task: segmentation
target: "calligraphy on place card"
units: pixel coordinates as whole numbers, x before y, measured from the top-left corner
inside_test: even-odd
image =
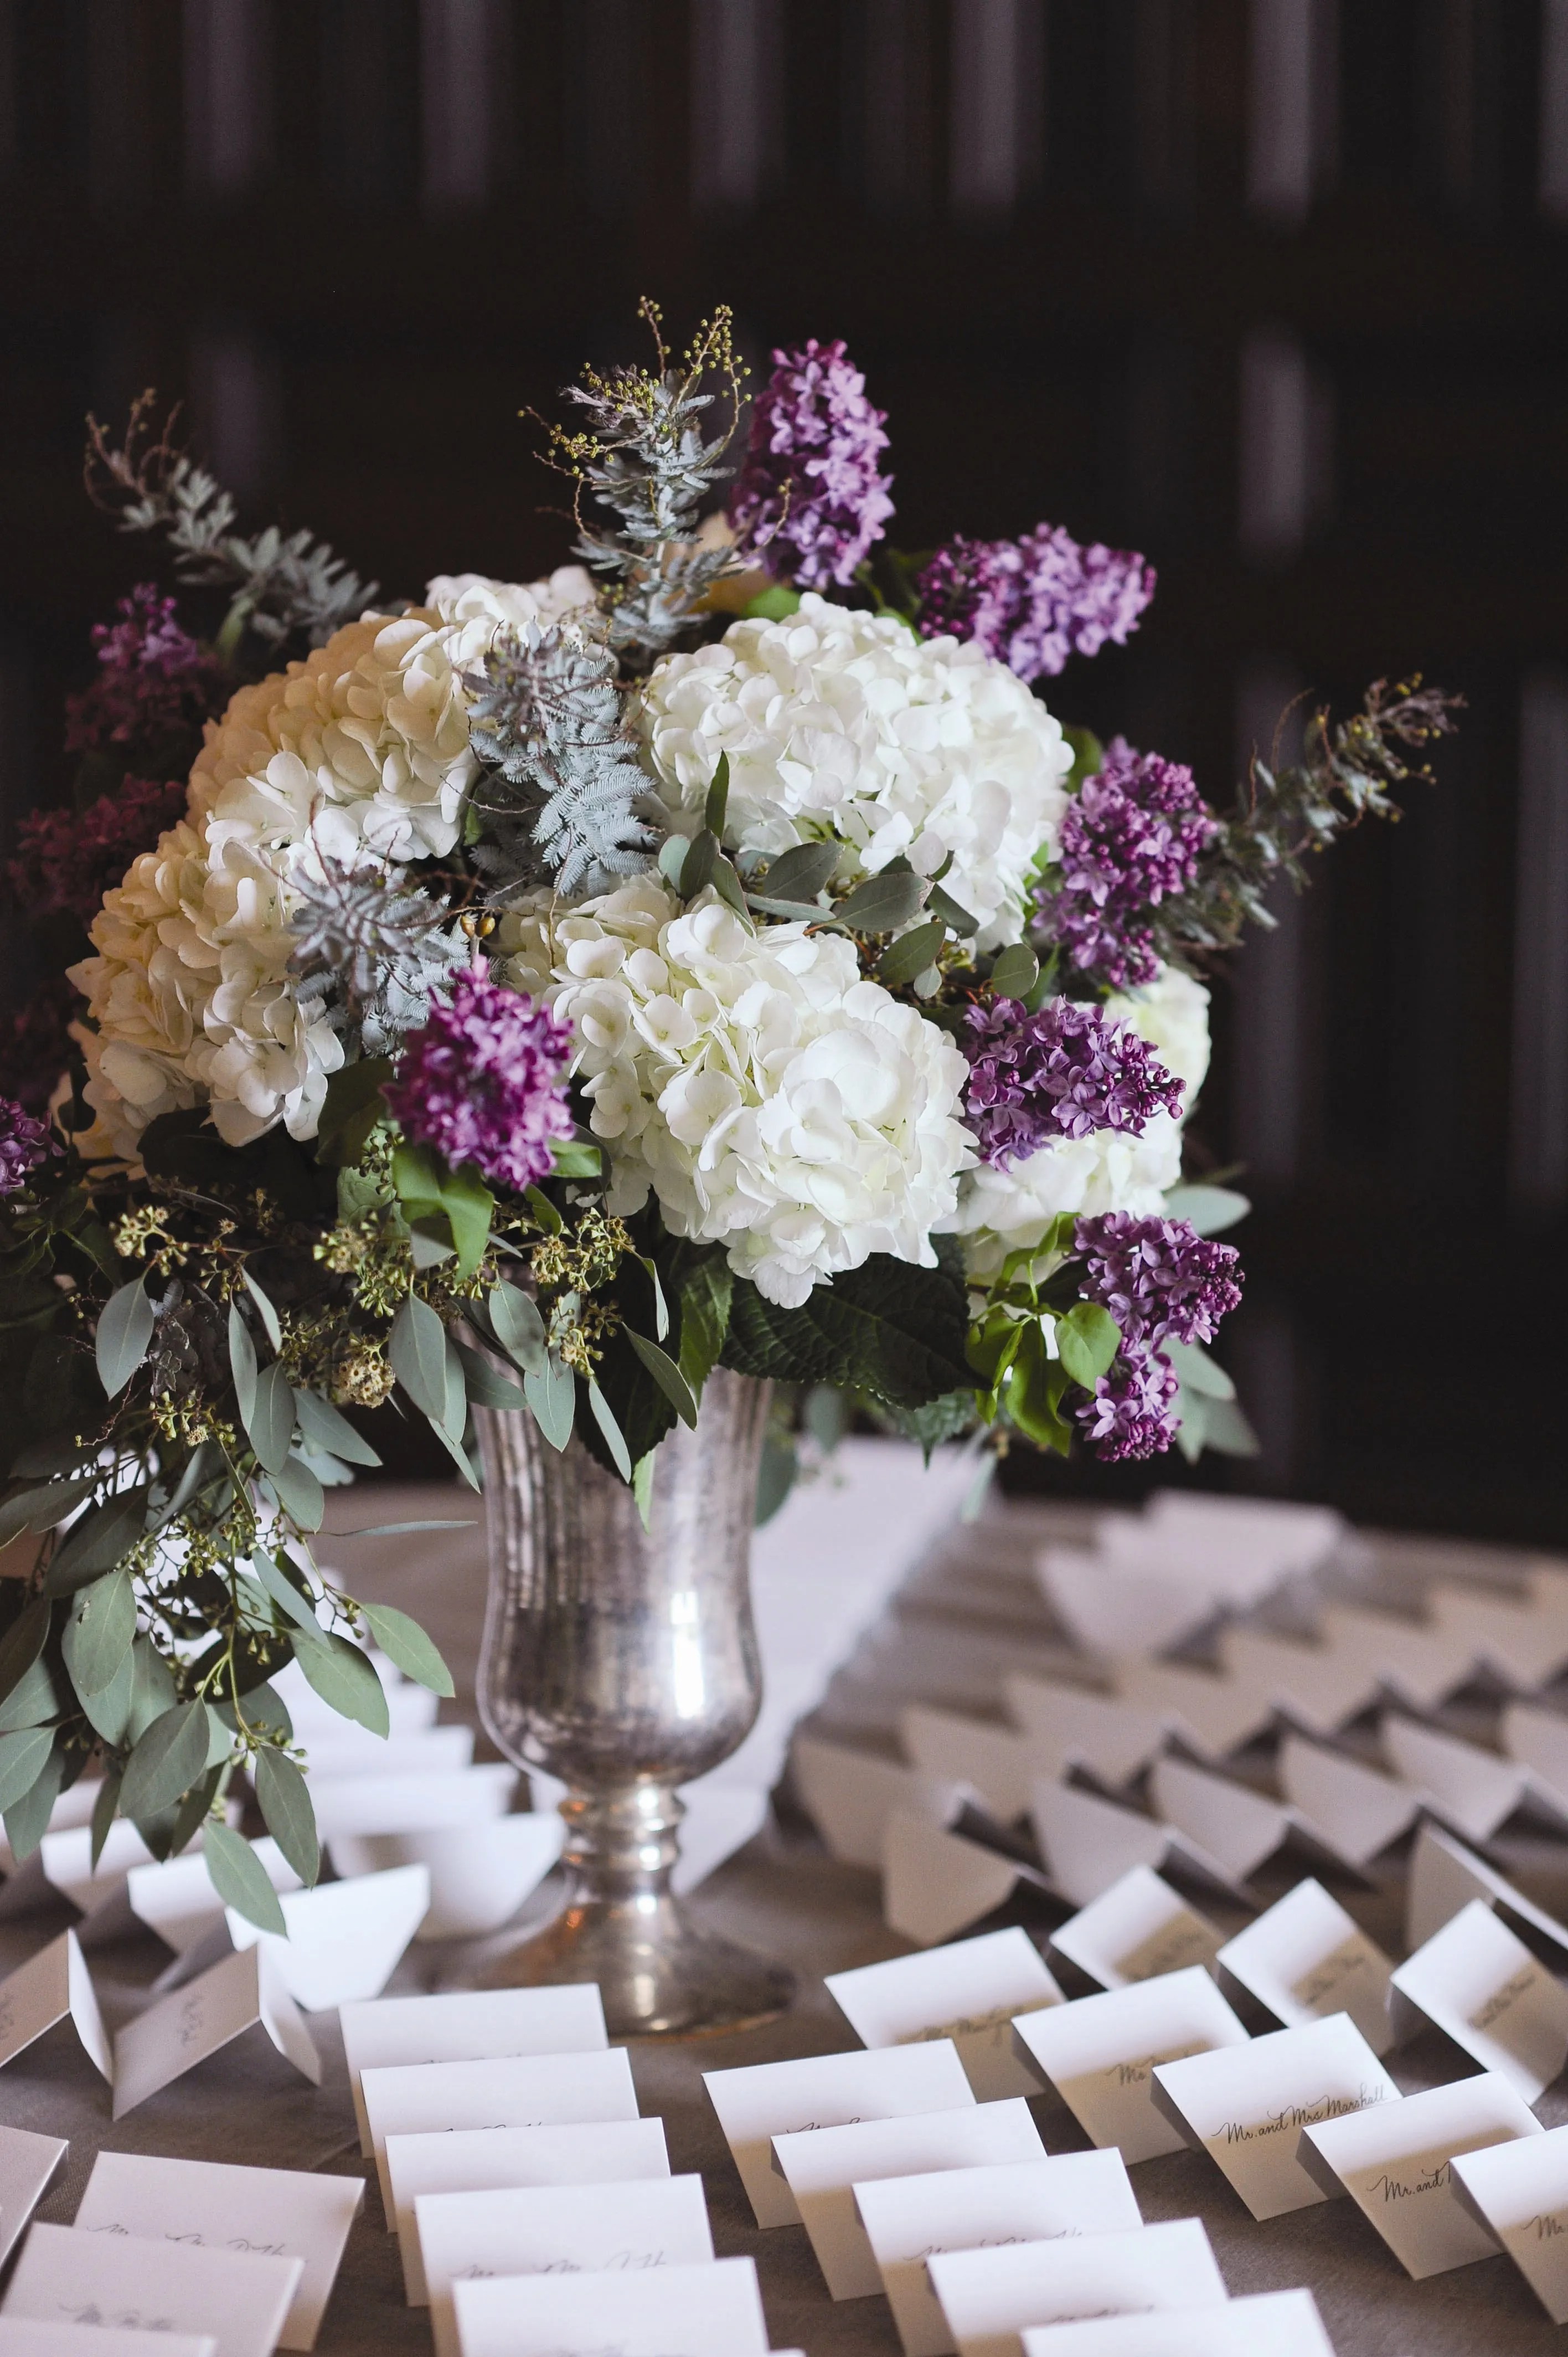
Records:
[[[865,2046],[873,2049],[951,2037],[978,2100],[984,2102],[1038,2093],[1038,2080],[1017,2060],[1012,2038],[1013,2017],[1063,2001],[1063,1993],[1026,1932],[1016,1927],[829,1976],[824,1984]]]
[[[1348,2193],[1413,2279],[1424,2277],[1495,2255],[1498,2242],[1456,2194],[1450,2165],[1454,2157],[1543,2133],[1540,2123],[1509,2081],[1488,2072],[1413,2094],[1303,2130],[1301,2159],[1329,2190],[1335,2179]]]
[[[1302,2168],[1297,2154],[1303,2128],[1399,2098],[1399,2090],[1347,2014],[1341,2014],[1254,2039],[1247,2046],[1223,2049],[1155,2067],[1156,2100],[1207,2150],[1256,2220],[1262,2221],[1322,2201],[1328,2197],[1321,2182]]]
[[[1155,2066],[1219,2048],[1248,2045],[1248,2034],[1206,1971],[1197,1966],[1021,2018],[1015,2031],[1097,2147],[1117,2146],[1129,2164],[1182,2149],[1185,2138],[1153,2102]]]
[[[188,2244],[117,2235],[87,2235],[60,2226],[33,2225],[0,2307],[0,2314],[163,2334],[211,2335],[218,2357],[272,2357],[303,2270],[299,2258],[216,2251]]]
[[[1336,2357],[1311,2293],[1302,2288],[1239,2298],[1212,2309],[1092,2319],[1026,2330],[1022,2337],[1024,2357],[1256,2357],[1266,2349],[1270,2357]]]
[[[1218,1952],[1221,1987],[1230,1981],[1245,1989],[1289,2028],[1339,2013],[1348,2014],[1374,2053],[1385,2053],[1394,2041],[1388,2007],[1391,1963],[1318,1881],[1308,1878],[1298,1885]]]
[[[1484,2067],[1509,2079],[1527,2103],[1533,2103],[1559,2075],[1568,2056],[1568,1993],[1481,1899],[1472,1900],[1392,1975],[1392,1986]]]
[[[928,2263],[930,2277],[961,2357],[1021,2357],[1021,2335],[1028,2327],[1086,2318],[1219,2306],[1228,2297],[1201,2221],[1187,2218],[1132,2231],[935,2255]]]
[[[0,2357],[215,2357],[217,2344],[213,2337],[145,2332],[0,2316]]]
[[[113,2115],[116,2121],[169,2083],[246,2034],[259,2029],[293,2067],[314,2084],[320,2084],[322,2063],[300,2014],[264,1952],[252,1950],[231,1955],[121,2028],[114,2040]]]
[[[368,2068],[360,2076],[388,2229],[394,2216],[385,2156],[387,2136],[443,2129],[558,2126],[637,2118],[638,2104],[626,2050],[619,2048],[575,2054],[552,2054]]]
[[[67,2141],[5,2126],[0,2128],[0,2266],[7,2259],[69,2150]]]
[[[59,2024],[69,2021],[86,2055],[106,2080],[113,2076],[111,2050],[90,1975],[74,1931],[69,1929],[0,1983],[0,2067],[11,2061]]]
[[[339,2015],[363,2157],[373,2151],[360,2088],[364,2068],[561,2052],[585,2052],[608,2047],[601,1999],[597,1985],[586,1984],[376,1999],[342,2005]]]
[[[1568,2126],[1560,2126],[1538,2136],[1494,2145],[1487,2149],[1455,2156],[1451,2167],[1455,2193],[1498,2240],[1556,2324],[1568,2323]]]
[[[1215,1960],[1222,1943],[1222,1933],[1148,1867],[1139,1865],[1051,1934],[1051,1944],[1071,1964],[1110,1990]]]
[[[490,2280],[458,2280],[454,2286],[454,2303],[461,2357],[768,2357],[768,2341],[754,2262],[747,2256],[636,2273],[603,2271],[588,2275],[515,2276]]]

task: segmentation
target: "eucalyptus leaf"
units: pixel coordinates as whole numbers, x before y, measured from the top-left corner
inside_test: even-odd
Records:
[[[360,1650],[336,1634],[309,1637],[301,1631],[293,1639],[294,1652],[305,1678],[320,1698],[339,1715],[366,1727],[372,1733],[384,1738],[390,1731],[390,1717],[385,1693],[372,1665]]]
[[[155,1328],[155,1311],[140,1275],[119,1288],[109,1299],[100,1316],[95,1340],[96,1365],[106,1393],[113,1399],[124,1388],[146,1355]]]
[[[502,1374],[478,1351],[457,1341],[454,1346],[463,1369],[468,1400],[475,1405],[505,1412],[525,1409],[528,1404],[522,1387]]]
[[[1260,1452],[1260,1442],[1239,1403],[1206,1398],[1203,1403],[1206,1445],[1218,1453],[1242,1458],[1255,1458]]]
[[[210,1882],[222,1901],[261,1930],[287,1936],[287,1926],[277,1894],[250,1845],[242,1836],[215,1819],[205,1827],[202,1851]]]
[[[1168,1192],[1165,1200],[1165,1216],[1187,1222],[1200,1236],[1213,1235],[1239,1222],[1251,1211],[1251,1200],[1231,1189],[1202,1183],[1178,1186]]]
[[[464,1368],[453,1340],[444,1334],[445,1349],[445,1403],[440,1421],[445,1431],[455,1440],[461,1440],[467,1420],[467,1399]]]
[[[685,1423],[694,1429],[698,1419],[698,1404],[685,1377],[675,1361],[655,1343],[628,1328],[624,1330],[628,1344]]]
[[[752,930],[746,894],[737,873],[729,859],[722,855],[715,856],[709,880],[721,899],[746,922],[747,930]]]
[[[168,1709],[152,1722],[134,1746],[123,1775],[122,1805],[124,1813],[138,1820],[173,1807],[206,1770],[209,1738],[209,1714],[204,1703],[195,1698]]]
[[[173,1677],[166,1662],[148,1638],[138,1635],[133,1646],[133,1690],[130,1718],[124,1739],[135,1744],[159,1716],[170,1710],[178,1697]]]
[[[730,763],[727,752],[721,752],[706,798],[704,812],[704,827],[722,842],[726,822],[728,799],[730,788]]]
[[[1039,977],[1039,960],[1027,942],[1017,942],[1004,948],[997,954],[989,977],[989,987],[995,996],[1022,1001],[1034,987]]]
[[[524,1373],[542,1373],[546,1354],[545,1329],[538,1307],[528,1295],[504,1280],[492,1288],[486,1301],[491,1328],[499,1345]]]
[[[586,1382],[590,1409],[623,1480],[629,1484],[632,1479],[632,1462],[627,1442],[619,1424],[597,1383],[590,1377]],[[638,1338],[631,1336],[634,1345]]]
[[[310,1446],[322,1449],[348,1462],[376,1469],[382,1463],[379,1455],[334,1405],[311,1390],[295,1387],[294,1398],[296,1419],[301,1435]]]
[[[269,1340],[274,1352],[281,1352],[283,1346],[281,1325],[275,1309],[269,1297],[250,1271],[246,1268],[242,1270],[242,1280],[255,1303]]]
[[[381,1650],[404,1675],[447,1699],[456,1694],[451,1674],[435,1645],[417,1621],[405,1613],[385,1605],[364,1605],[360,1608],[366,1623]]]
[[[877,981],[892,989],[913,982],[933,963],[947,937],[948,928],[940,916],[900,935],[881,955],[875,969]]]
[[[315,1637],[323,1634],[318,1619],[312,1606],[267,1552],[258,1547],[250,1557],[250,1570],[269,1598],[279,1607],[288,1620]]]
[[[473,1518],[441,1519],[416,1519],[373,1525],[361,1526],[350,1531],[330,1534],[333,1544],[361,1536],[399,1535],[416,1533],[463,1529],[476,1526]]]
[[[253,1779],[258,1805],[269,1831],[285,1859],[307,1888],[317,1883],[320,1869],[320,1846],[314,1811],[306,1780],[293,1761],[283,1753],[269,1748],[255,1754]]]
[[[685,856],[689,839],[678,834],[671,834],[666,837],[659,851],[657,862],[658,869],[673,890],[678,890],[682,867]]]
[[[40,1598],[27,1604],[0,1639],[0,1703],[10,1697],[40,1656],[49,1632],[52,1614],[49,1600]]]
[[[54,1527],[99,1488],[104,1476],[96,1470],[69,1480],[55,1481],[13,1493],[0,1507],[0,1545],[5,1545],[26,1531],[42,1534]]]
[[[563,1216],[537,1185],[527,1188],[524,1191],[524,1200],[536,1222],[546,1234],[560,1234],[564,1228]]]
[[[90,1511],[71,1530],[50,1561],[44,1581],[45,1595],[58,1596],[70,1593],[112,1569],[145,1534],[148,1491],[145,1484],[138,1484]]]
[[[526,1375],[524,1387],[528,1402],[546,1440],[559,1451],[564,1450],[571,1437],[575,1414],[575,1386],[574,1373],[552,1353],[548,1353],[544,1373]]]
[[[299,1530],[313,1534],[320,1529],[325,1514],[325,1495],[319,1477],[296,1456],[292,1456],[270,1477],[281,1504]]]
[[[410,1238],[411,1256],[415,1268],[422,1271],[456,1259],[456,1248],[434,1233],[427,1232],[422,1221],[412,1228]]]
[[[104,1775],[94,1804],[91,1824],[91,1868],[95,1872],[111,1827],[117,1813],[121,1779],[116,1771]]]
[[[135,1684],[135,1660],[134,1647],[128,1648],[114,1676],[103,1689],[92,1695],[80,1696],[82,1710],[91,1727],[106,1745],[119,1747],[129,1738]]]
[[[675,889],[683,899],[689,900],[696,897],[709,882],[720,850],[719,838],[714,831],[704,826],[688,844],[681,864]]]
[[[940,917],[946,925],[961,939],[971,939],[979,931],[979,920],[947,892],[940,883],[933,883],[926,903],[932,914]]]
[[[55,1741],[52,1728],[39,1726],[0,1735],[0,1813],[11,1808],[29,1792],[42,1770]]]
[[[926,879],[909,871],[885,871],[865,880],[833,908],[833,919],[854,931],[871,934],[892,932],[910,922],[925,904],[928,889]]]
[[[634,1468],[632,1489],[644,1531],[650,1530],[651,1523],[656,1448],[643,1454]]]
[[[1235,1384],[1227,1371],[1198,1344],[1183,1342],[1173,1338],[1168,1338],[1160,1344],[1161,1352],[1169,1360],[1185,1390],[1219,1401],[1233,1401],[1236,1396]]]
[[[122,1568],[94,1581],[80,1593],[66,1623],[62,1642],[63,1660],[78,1695],[83,1702],[104,1692],[128,1665],[136,1629],[136,1601],[132,1579]]]
[[[445,1327],[436,1312],[416,1296],[410,1295],[399,1310],[392,1327],[388,1349],[392,1369],[413,1404],[435,1425],[444,1422],[446,1402],[446,1338]]]
[[[47,1653],[39,1655],[0,1706],[0,1731],[7,1732],[19,1727],[35,1726],[58,1718],[67,1706],[67,1697],[60,1690]]]
[[[837,841],[800,843],[787,849],[769,864],[764,881],[764,890],[770,899],[813,904],[819,893],[827,886],[838,864],[843,848]]]
[[[55,1803],[63,1785],[68,1757],[58,1744],[54,1744],[30,1789],[4,1811],[5,1833],[15,1859],[19,1865],[37,1849],[48,1829]]]

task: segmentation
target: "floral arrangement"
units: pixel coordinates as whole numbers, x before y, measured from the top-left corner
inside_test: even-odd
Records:
[[[1298,764],[1253,767],[1230,811],[1211,810],[1185,766],[1063,724],[1047,697],[1068,664],[1136,630],[1155,587],[1146,562],[1044,525],[1020,539],[895,552],[885,423],[840,343],[787,351],[749,406],[723,311],[674,356],[648,305],[655,364],[583,375],[543,454],[574,485],[575,561],[528,586],[444,575],[417,600],[382,597],[307,534],[241,536],[231,500],[137,406],[122,444],[92,426],[88,482],[124,531],[165,540],[181,597],[139,587],[97,639],[95,681],[70,709],[77,805],[24,823],[11,884],[62,968],[12,1025],[0,1121],[0,1329],[14,1420],[0,1536],[27,1577],[7,1582],[0,1656],[0,1808],[16,1856],[36,1845],[61,1787],[100,1761],[99,1843],[117,1811],[163,1856],[202,1827],[217,1887],[260,1922],[282,1923],[265,1876],[221,1813],[229,1780],[248,1770],[266,1824],[306,1881],[319,1862],[308,1796],[274,1674],[290,1661],[340,1711],[385,1730],[385,1701],[364,1642],[444,1691],[446,1668],[412,1620],[352,1599],[315,1562],[326,1489],[378,1458],[355,1412],[392,1405],[420,1416],[475,1487],[473,1407],[532,1416],[555,1449],[576,1438],[648,1501],[654,1453],[718,1363],[818,1396],[829,1385],[904,1433],[1123,1458],[1249,1443],[1228,1379],[1205,1348],[1240,1297],[1238,1254],[1214,1235],[1246,1206],[1213,1176],[1183,1178],[1184,1139],[1208,1059],[1208,970],[1263,911],[1267,886],[1391,797],[1449,715],[1441,694],[1378,684],[1350,720],[1313,714]]]

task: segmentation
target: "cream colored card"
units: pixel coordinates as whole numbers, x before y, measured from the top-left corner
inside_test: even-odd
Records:
[[[304,2267],[298,2257],[224,2251],[160,2239],[79,2233],[75,2229],[37,2224],[31,2228],[0,2307],[4,2316],[96,2325],[107,2328],[213,2338],[217,2357],[271,2357],[291,2308]]]
[[[478,2128],[390,2135],[386,2140],[386,2168],[392,2193],[392,2221],[399,2236],[406,2298],[410,2306],[428,2306],[414,2208],[418,2195],[475,2192],[532,2186],[586,2186],[666,2178],[671,2174],[662,2121],[638,2119],[531,2128]]]
[[[1237,1783],[1170,1758],[1156,1761],[1150,1776],[1150,1797],[1157,1815],[1217,1861],[1236,1883],[1243,1883],[1287,1840],[1293,1829],[1290,1811]]]
[[[106,2080],[114,2076],[111,2051],[91,1979],[74,1931],[67,1930],[0,1983],[0,2067],[11,2061],[59,2023],[69,2021],[84,2052]]]
[[[1035,1566],[1040,1589],[1079,1650],[1112,1662],[1153,1655],[1195,1633],[1215,1615],[1219,1596],[1141,1565],[1119,1563],[1097,1549],[1051,1545],[1041,1551]]]
[[[178,1954],[186,1953],[224,1921],[225,1908],[213,1885],[204,1855],[197,1850],[168,1860],[130,1867],[125,1878],[126,1895],[132,1913]],[[269,1835],[252,1842],[252,1852],[275,1892],[298,1891],[302,1881]]]
[[[116,2121],[176,2079],[252,2030],[260,2029],[277,2051],[312,2083],[320,2084],[322,2065],[310,2034],[285,1987],[281,1985],[267,1956],[252,1950],[232,1954],[125,2024],[116,2034],[113,2053],[113,2115]]]
[[[1287,2028],[1341,2013],[1348,2014],[1374,2053],[1384,2054],[1394,2042],[1388,2004],[1391,1963],[1318,1881],[1307,1878],[1218,1951],[1221,1986],[1230,1978],[1265,2006]]]
[[[1532,2103],[1558,2078],[1568,2057],[1568,1990],[1538,1961],[1482,1899],[1472,1900],[1392,1974],[1392,1986],[1486,2069],[1507,2078],[1527,2103]]]
[[[344,1834],[326,1845],[335,1872],[345,1880],[411,1865],[424,1866],[430,1877],[430,1905],[413,1936],[416,1943],[479,1936],[499,1928],[509,1921],[556,1864],[564,1845],[565,1825],[557,1810],[526,1812],[445,1827],[380,1834]],[[688,1818],[682,1824],[682,1859],[688,1857]]]
[[[1220,1949],[1223,1934],[1147,1866],[1136,1866],[1052,1933],[1052,1945],[1062,1956],[1107,1989],[1116,1989],[1197,1964],[1210,1965]]]
[[[123,2330],[0,2316],[0,2357],[216,2357],[217,2342],[212,2337]]]
[[[1024,2357],[1258,2357],[1265,2349],[1271,2357],[1336,2357],[1311,2293],[1303,2288],[1239,2298],[1212,2309],[1091,2319],[1030,2330],[1022,2336]]]
[[[825,1986],[866,2048],[880,2048],[951,2037],[976,2096],[982,2102],[1039,2093],[1039,2082],[1017,2060],[1011,2033],[1014,2016],[1063,2001],[1063,1993],[1026,1932],[1017,1927],[827,1976]]]
[[[341,2006],[340,2023],[363,2156],[373,2151],[363,2104],[360,2074],[370,2067],[604,2050],[608,2044],[598,1986],[583,1983],[549,1986],[385,1998]]]
[[[1535,1604],[1444,1584],[1434,1588],[1428,1600],[1434,1622],[1442,1633],[1467,1648],[1506,1684],[1521,1692],[1533,1692],[1551,1683],[1568,1664],[1568,1623],[1561,1614]]]
[[[973,1788],[987,1808],[1004,1824],[1015,1823],[1028,1812],[1033,1781],[1057,1772],[1052,1750],[1011,1729],[922,1705],[905,1706],[899,1717],[900,1739],[912,1767],[928,1776]]]
[[[1015,2031],[1090,2138],[1099,2147],[1117,2146],[1129,2164],[1182,2149],[1185,2139],[1153,2102],[1155,2066],[1220,2047],[1247,2046],[1248,2034],[1205,1969],[1197,1966],[1023,2018]]]
[[[1244,1609],[1263,1599],[1288,1576],[1288,1559],[1277,1544],[1261,1532],[1225,1531],[1213,1524],[1205,1529],[1184,1528],[1166,1520],[1111,1512],[1098,1518],[1095,1534],[1099,1552],[1117,1567],[1144,1571],[1204,1598]]]
[[[1495,2255],[1498,2241],[1455,2194],[1450,2164],[1454,2157],[1543,2133],[1540,2123],[1509,2083],[1493,2072],[1439,2086],[1303,2130],[1301,2158],[1329,2191],[1337,2181],[1351,2196],[1409,2274],[1417,2280]]]
[[[1160,1715],[1081,1686],[1015,1674],[1003,1681],[1008,1711],[1021,1732],[1050,1759],[1052,1774],[1074,1765],[1084,1766],[1109,1783],[1122,1786],[1137,1775],[1163,1749],[1166,1731]]]
[[[1277,1767],[1281,1789],[1305,1827],[1340,1858],[1359,1870],[1402,1835],[1418,1815],[1421,1795],[1405,1783],[1287,1731],[1280,1742]]]
[[[1256,2038],[1244,2047],[1229,2047],[1155,2067],[1156,2102],[1184,2126],[1192,2140],[1209,2154],[1254,2218],[1262,2221],[1327,2199],[1323,2184],[1301,2167],[1297,2150],[1304,2127],[1397,2099],[1400,2092],[1347,2013]]]
[[[1528,1924],[1564,1955],[1568,1957],[1568,1927],[1544,1911],[1487,1863],[1442,1829],[1429,1823],[1422,1824],[1412,1857],[1407,1888],[1406,1945],[1414,1951],[1474,1898],[1481,1897],[1501,1908],[1504,1914]]]
[[[1380,1731],[1382,1746],[1391,1769],[1418,1792],[1428,1806],[1466,1841],[1487,1840],[1517,1809],[1526,1791],[1527,1776],[1514,1762],[1391,1713],[1385,1716]]]
[[[1433,1627],[1385,1614],[1342,1606],[1331,1606],[1322,1615],[1322,1636],[1331,1651],[1354,1663],[1358,1671],[1369,1666],[1383,1685],[1401,1701],[1422,1713],[1434,1710],[1468,1682],[1476,1666],[1472,1648]]]
[[[775,2165],[772,2139],[802,2130],[961,2108],[975,2101],[961,2062],[950,2040],[892,2049],[865,2050],[703,2072],[704,2083],[760,2228],[802,2222],[788,2181]]]
[[[1568,2323],[1568,2126],[1559,2126],[1534,2137],[1524,2137],[1453,2158],[1451,2170],[1455,2195],[1502,2244],[1555,2324]]]
[[[1010,1857],[945,1829],[922,1815],[897,1810],[889,1814],[884,1828],[883,1913],[888,1928],[924,1946],[946,1942],[1004,1903],[1022,1881],[1046,1882]]]
[[[1335,1509],[1293,1501],[1176,1489],[1158,1489],[1145,1503],[1145,1519],[1158,1526],[1198,1532],[1252,1536],[1276,1552],[1283,1566],[1291,1572],[1310,1572],[1347,1539],[1348,1525]]]
[[[389,2231],[394,2216],[386,2163],[386,2138],[391,2135],[480,2127],[528,2127],[636,2119],[639,2105],[625,2048],[557,2053],[363,2068],[362,2093]]]
[[[1221,1633],[1219,1653],[1226,1671],[1310,1735],[1328,1739],[1377,1699],[1380,1681],[1371,1668],[1325,1647],[1234,1627]]]
[[[1219,1763],[1261,1734],[1272,1724],[1274,1710],[1269,1700],[1234,1678],[1187,1666],[1159,1662],[1124,1661],[1116,1663],[1112,1672],[1117,1693],[1127,1701],[1159,1717],[1165,1727],[1199,1758]]]
[[[285,1895],[279,1900],[287,1928],[286,1936],[262,1932],[231,1907],[226,1916],[230,1938],[237,1951],[261,1943],[267,1950],[282,1981],[298,2005],[306,2010],[322,2010],[378,1997],[429,1910],[431,1885],[429,1870],[422,1865],[412,1865]]]
[[[1021,2335],[1027,2328],[1083,2318],[1217,2306],[1228,2296],[1201,2221],[1187,2219],[1128,2231],[938,2255],[928,2262],[932,2285],[961,2357],[1021,2357]]]
[[[854,2187],[876,2179],[1043,2158],[1045,2148],[1022,2097],[942,2112],[808,2130],[773,2138],[774,2153],[800,2212],[831,2296],[835,2300],[865,2297],[882,2288],[878,2266],[857,2211]]]
[[[306,1747],[310,1781],[329,1784],[364,1776],[441,1776],[457,1773],[472,1764],[475,1737],[471,1728],[453,1725],[407,1730],[381,1738],[360,1726],[336,1717],[298,1733]]]
[[[1510,1759],[1531,1775],[1537,1785],[1552,1794],[1562,1806],[1568,1806],[1568,1720],[1559,1712],[1513,1701],[1501,1713],[1499,1735],[1505,1751]]]
[[[928,1819],[937,1825],[950,1824],[963,1805],[964,1789],[952,1780],[929,1774],[875,1755],[812,1737],[796,1736],[790,1755],[795,1790],[833,1857],[874,1869],[882,1866],[885,1832],[890,1816],[898,1812]]]
[[[9,2126],[0,2126],[0,2266],[5,2264],[69,2151],[67,2141]]]
[[[754,2262],[747,2256],[702,2264],[664,2267],[631,2274],[612,2270],[573,2276],[542,2275],[457,2282],[453,2289],[460,2357],[768,2357],[768,2341]]]
[[[459,2357],[452,2287],[457,2281],[535,2275],[579,2275],[608,2270],[639,2275],[670,2266],[711,2262],[714,2255],[701,2176],[685,2176],[595,2185],[590,2198],[578,2186],[539,2186],[416,2196],[414,2208],[436,2357]]]
[[[505,1762],[482,1764],[443,1772],[364,1775],[336,1779],[312,1775],[309,1786],[319,1834],[324,1841],[343,1835],[371,1835],[458,1826],[505,1815],[513,1804],[518,1788],[518,1770]]]
[[[1081,1907],[1090,1903],[1139,1865],[1154,1870],[1171,1859],[1230,1892],[1236,1891],[1235,1879],[1223,1866],[1176,1828],[1064,1783],[1036,1782],[1032,1789],[1030,1817],[1050,1880],[1068,1900]]]
[[[278,2339],[283,2349],[313,2349],[353,2221],[363,2202],[362,2179],[318,2171],[301,2172],[113,2152],[99,2152],[73,2223],[78,2232],[167,2241],[214,2250],[261,2252],[301,2261],[303,2270]]]
[[[907,2357],[950,2357],[954,2344],[931,2286],[926,2261],[939,2253],[1136,2229],[1143,2223],[1121,2154],[1113,2150],[1098,2150],[985,2167],[973,2167],[858,2184],[854,2196]]]

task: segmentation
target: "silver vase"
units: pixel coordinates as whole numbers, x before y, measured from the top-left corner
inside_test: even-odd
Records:
[[[575,1437],[557,1453],[527,1415],[475,1409],[485,1468],[491,1573],[478,1696],[484,1725],[507,1759],[564,1781],[566,1905],[546,1930],[483,1959],[478,1985],[489,1987],[596,1980],[612,2036],[676,2034],[737,2027],[776,2016],[793,1994],[789,1974],[701,1928],[670,1889],[683,1807],[676,1788],[714,1768],[741,1744],[760,1708],[761,1679],[749,1596],[749,1543],[770,1386],[719,1369],[708,1378],[695,1430],[678,1424],[656,1450],[648,1527],[627,1484],[603,1469]]]

